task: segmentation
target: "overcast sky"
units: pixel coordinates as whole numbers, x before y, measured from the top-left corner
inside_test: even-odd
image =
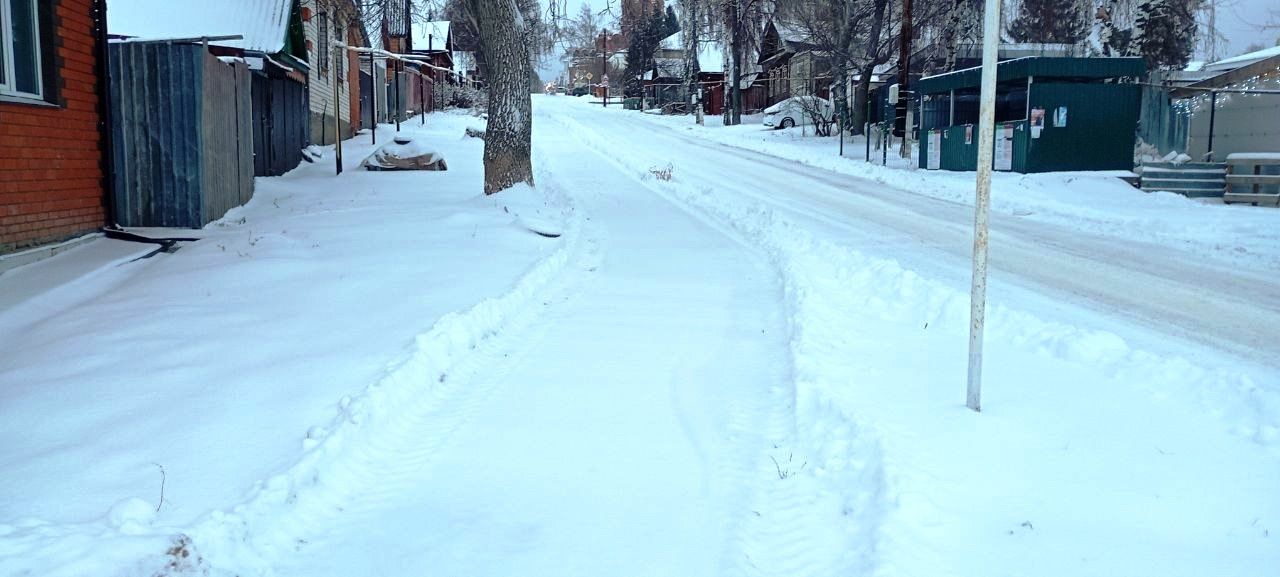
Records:
[[[1205,0],[1218,2],[1217,26],[1226,38],[1227,44],[1219,55],[1219,60],[1242,53],[1250,44],[1259,43],[1266,47],[1275,46],[1280,30],[1262,31],[1257,27],[1270,19],[1269,9],[1280,11],[1280,3],[1275,0]],[[563,73],[564,65],[557,59],[553,57],[548,59],[539,71],[544,80],[551,80]],[[616,13],[620,9],[620,0],[585,0],[586,3],[598,11],[612,5]],[[566,0],[569,16],[576,14],[584,0]],[[544,4],[548,4],[550,0],[543,0]],[[669,4],[675,0],[666,0]]]

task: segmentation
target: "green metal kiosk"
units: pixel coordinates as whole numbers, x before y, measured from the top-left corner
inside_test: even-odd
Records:
[[[1027,57],[1000,62],[997,67],[996,133],[994,169],[1024,173],[1057,171],[1132,170],[1135,136],[1140,110],[1140,79],[1147,70],[1143,58]],[[978,121],[981,67],[967,69],[920,79],[915,86],[920,112],[920,168],[960,171],[976,170]]]

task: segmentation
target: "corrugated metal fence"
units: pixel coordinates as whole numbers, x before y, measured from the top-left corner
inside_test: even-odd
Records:
[[[229,209],[247,202],[253,193],[253,166],[251,140],[250,72],[243,63],[228,64],[209,54],[201,45],[192,44],[124,42],[109,45],[112,111],[113,169],[117,223],[126,226],[200,227],[223,216]]]
[[[309,113],[308,92],[306,85],[283,76],[271,76],[258,72],[253,74],[252,85],[252,99],[253,117],[252,124],[254,156],[253,161],[254,176],[279,176],[297,167],[302,160],[302,151],[307,145]]]

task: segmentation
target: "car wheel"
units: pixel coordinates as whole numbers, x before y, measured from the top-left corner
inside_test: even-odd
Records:
[[[794,121],[790,118],[784,118],[780,124],[780,128],[786,129],[794,127],[795,125]]]

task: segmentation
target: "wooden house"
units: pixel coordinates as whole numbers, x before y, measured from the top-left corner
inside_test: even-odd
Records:
[[[310,65],[308,72],[310,123],[309,133],[312,144],[332,144],[338,139],[350,138],[358,129],[360,121],[359,110],[360,90],[359,61],[357,53],[339,48],[338,43],[365,48],[369,45],[362,18],[354,0],[300,0],[301,14]]]

